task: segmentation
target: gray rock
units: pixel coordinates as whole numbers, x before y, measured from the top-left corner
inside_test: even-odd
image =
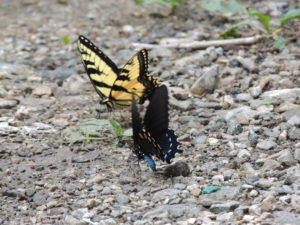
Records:
[[[104,195],[110,195],[112,192],[112,190],[108,187],[104,187],[101,193]]]
[[[70,225],[86,225],[87,223],[83,221],[77,219],[70,215],[66,215],[66,217],[64,219],[64,223]]]
[[[167,213],[166,212],[171,216],[175,218],[181,217],[181,216],[185,215],[189,215],[189,217],[195,216],[199,214],[201,211],[203,209],[195,204],[177,204],[175,205],[165,205],[159,206],[156,208],[147,212],[143,215],[143,218],[153,218],[158,216],[163,213]]]
[[[241,161],[242,162],[248,161],[250,159],[251,155],[249,151],[245,149],[243,149],[239,151],[237,157],[238,155],[238,157]]]
[[[278,153],[279,157],[278,156],[277,161],[281,163],[282,165],[286,166],[290,166],[295,164],[296,162],[293,157],[291,152],[288,150],[284,150]]]
[[[49,200],[49,195],[47,191],[43,190],[39,190],[41,191],[37,191],[34,195],[33,198],[33,202],[37,205],[39,206],[44,205],[48,203],[50,199]]]
[[[275,160],[271,159],[265,159],[263,162],[264,171],[265,170],[271,170],[280,169],[281,167],[280,163]]]
[[[298,214],[293,213],[285,211],[276,211],[272,213],[275,217],[275,222],[278,224],[300,224],[300,215]]]
[[[219,191],[212,193],[208,195],[200,195],[198,199],[199,204],[204,205],[202,206],[208,207],[212,205],[213,204],[217,204],[221,203],[225,201],[232,200],[236,199],[236,196],[238,196],[240,192],[241,188],[240,187],[230,186],[224,186]]]
[[[294,156],[295,160],[300,161],[300,148],[296,148],[298,149],[295,149]]]
[[[294,116],[290,118],[287,122],[289,124],[295,126],[299,126],[300,124],[300,116],[298,115],[294,115]]]
[[[127,204],[129,201],[129,197],[128,196],[123,194],[119,194],[116,198],[117,202],[120,204]]]
[[[192,85],[191,90],[190,88],[191,93],[201,96],[206,94],[209,93],[213,93],[219,82],[219,66],[217,65],[213,65],[210,70],[201,75],[201,77]]]
[[[186,188],[186,184],[180,183],[175,183],[174,186],[174,188],[180,190],[184,190]]]
[[[77,209],[72,212],[72,216],[78,219],[82,219],[84,216],[85,215],[88,213],[88,208],[79,208]]]
[[[227,122],[227,128],[228,126],[226,133],[227,133],[231,135],[237,135],[243,132],[243,127],[238,122],[234,120],[231,120]]]
[[[256,147],[263,150],[268,150],[274,148],[277,144],[273,141],[267,140],[263,140],[258,142]]]
[[[290,102],[294,102],[296,98],[300,96],[300,88],[294,88],[292,89],[285,89],[275,90],[264,92],[261,96],[262,99],[277,99],[286,101]]]
[[[229,201],[224,203],[218,204],[214,204],[210,206],[210,210],[215,213],[227,212],[232,211],[238,207],[239,207],[240,203],[236,201]]]
[[[182,191],[175,189],[166,189],[159,191],[154,194],[152,198],[153,201],[155,202],[163,200],[168,197],[174,197],[180,193]]]
[[[266,179],[262,178],[260,179],[253,184],[258,187],[263,189],[267,189],[271,187],[272,185],[272,181],[269,180],[271,179]]]
[[[251,205],[249,208],[249,213],[253,215],[261,215],[261,209],[259,205]]]
[[[191,107],[191,102],[190,100],[180,101],[176,99],[171,97],[169,100],[169,104],[177,108],[178,109],[186,111],[187,110]]]
[[[292,127],[292,128],[288,130],[288,138],[291,140],[300,140],[300,128]]]
[[[254,110],[253,110],[248,106],[243,106],[238,108],[230,110],[225,114],[224,119],[227,121],[229,121],[233,119],[234,117],[237,121],[237,122],[243,125],[248,125],[251,120],[257,115],[258,115],[258,112]],[[224,112],[223,113],[224,115]]]
[[[103,224],[104,225],[104,224],[107,225],[116,225],[117,223],[113,218],[109,218],[101,221]]]
[[[19,100],[10,99],[12,100],[6,99],[1,99],[0,97],[0,109],[10,109],[14,107],[19,104]]]
[[[252,98],[250,94],[248,93],[241,93],[236,96],[236,100],[239,102],[249,102]]]
[[[257,67],[255,65],[253,60],[249,58],[244,58],[240,56],[237,56],[236,60],[241,63],[244,68],[251,72],[253,72],[257,71]]]

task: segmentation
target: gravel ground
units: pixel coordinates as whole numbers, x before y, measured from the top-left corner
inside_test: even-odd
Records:
[[[286,27],[284,34],[288,41],[285,48],[280,52],[272,50],[268,41],[246,46],[211,47],[199,50],[164,48],[153,49],[150,53],[150,72],[161,83],[168,84],[170,92],[170,125],[176,132],[184,150],[183,154],[177,155],[173,162],[185,161],[191,170],[190,176],[169,178],[154,174],[144,162],[140,162],[141,170],[138,176],[130,169],[131,140],[127,137],[117,139],[111,132],[102,131],[103,140],[83,143],[73,143],[64,138],[67,129],[77,130],[82,124],[95,118],[115,118],[125,129],[130,128],[130,109],[108,113],[105,108],[98,106],[99,98],[91,85],[80,61],[75,42],[79,34],[86,35],[119,65],[123,65],[137,50],[132,47],[132,43],[157,43],[164,38],[190,38],[196,40],[213,40],[233,22],[232,18],[206,12],[195,6],[196,1],[189,1],[173,15],[165,16],[171,11],[165,8],[144,8],[128,0],[110,1],[48,0],[2,0],[0,10],[0,171],[2,178],[0,182],[0,224],[46,224],[105,225],[126,224],[143,225],[154,224],[158,225],[173,224],[179,225],[202,224],[300,224],[300,38],[300,20],[289,23]],[[297,6],[297,1],[269,1],[244,1],[248,5],[271,15],[277,20],[282,13]],[[219,186],[221,190],[205,195],[202,189],[209,186]],[[61,39],[67,35],[72,42],[65,45]],[[158,162],[158,170],[163,171],[168,165]],[[160,9],[160,16],[153,14]]]

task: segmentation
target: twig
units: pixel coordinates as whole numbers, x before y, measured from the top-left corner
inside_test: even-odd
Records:
[[[255,35],[257,36],[243,38],[231,39],[222,40],[202,41],[198,41],[182,42],[182,40],[178,40],[176,43],[176,39],[172,39],[172,41],[168,43],[166,40],[162,40],[158,45],[154,44],[134,43],[132,44],[134,47],[150,49],[161,47],[170,48],[184,48],[197,49],[206,48],[212,46],[216,46],[237,45],[243,45],[252,44],[257,42],[264,37],[260,35]]]

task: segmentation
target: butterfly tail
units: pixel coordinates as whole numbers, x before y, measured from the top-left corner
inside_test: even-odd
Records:
[[[174,132],[173,130],[169,130],[159,138],[158,142],[162,149],[164,156],[163,161],[166,161],[167,163],[171,163],[170,160],[175,157],[175,154],[178,153],[182,153],[183,151],[179,149],[179,142],[177,141],[177,137]]]
[[[145,160],[148,164],[149,165],[153,172],[156,172],[156,165],[154,161],[151,156],[145,155],[144,158]]]

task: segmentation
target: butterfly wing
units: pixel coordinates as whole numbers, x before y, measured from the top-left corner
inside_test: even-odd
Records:
[[[162,85],[155,90],[152,96],[149,104],[144,118],[144,122],[146,130],[150,133],[153,138],[156,139],[167,132],[168,128],[169,121],[168,114],[168,91],[166,86]]]
[[[84,36],[80,35],[78,39],[78,49],[80,53],[82,61],[84,65],[86,71],[96,91],[99,95],[101,97],[102,101],[109,98],[111,93],[111,89],[119,74],[119,70],[112,60],[107,57],[103,52],[88,39]]]
[[[147,50],[143,49],[133,56],[125,65],[122,69],[113,86],[110,98],[114,101],[116,107],[126,107],[130,105],[133,94],[141,105],[145,100],[150,98],[154,90],[158,85],[156,81],[152,76],[148,76],[148,65],[149,63]]]
[[[162,149],[162,156],[163,154],[162,160],[170,164],[170,160],[175,157],[176,152],[180,153],[183,151],[179,149],[179,144],[177,140],[177,136],[175,134],[173,130],[168,129],[169,120],[168,117],[168,91],[166,86],[163,85],[156,89],[151,98],[145,115],[144,122],[146,129],[155,140]]]
[[[156,142],[150,135],[150,134],[144,131],[141,118],[140,117],[137,108],[135,99],[133,97],[132,102],[132,124],[133,132],[134,148],[134,152],[140,159],[145,157],[144,156],[146,155],[151,156],[156,156],[160,158],[162,158],[163,157],[162,152],[160,147]]]

